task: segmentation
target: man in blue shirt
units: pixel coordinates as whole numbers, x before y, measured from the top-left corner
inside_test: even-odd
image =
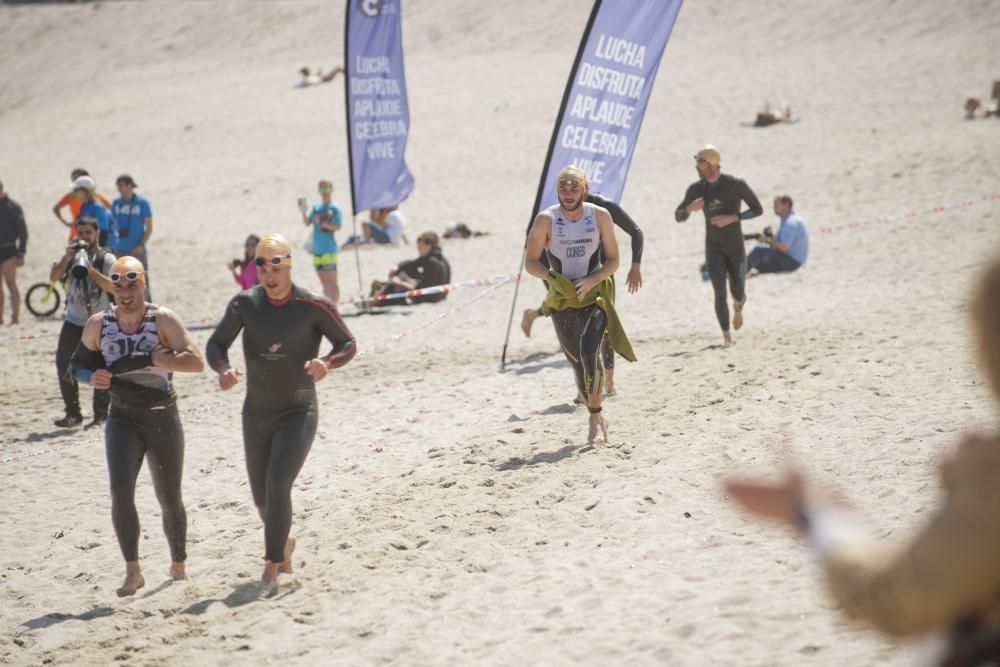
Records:
[[[113,201],[110,214],[116,223],[118,237],[108,245],[117,257],[132,256],[139,259],[146,271],[146,299],[149,300],[148,263],[146,244],[152,233],[153,226],[151,208],[148,200],[134,192],[138,186],[130,175],[124,174],[116,178],[116,186],[121,196]]]
[[[343,217],[340,207],[332,201],[333,183],[327,180],[321,180],[318,185],[322,201],[318,203],[307,213],[305,209],[305,199],[301,200],[303,221],[305,225],[312,225],[312,244],[313,264],[322,285],[324,294],[335,305],[339,299],[339,288],[337,276],[338,246],[334,232],[340,229]]]
[[[809,246],[808,233],[801,217],[793,211],[793,199],[787,195],[782,195],[774,199],[774,213],[780,217],[780,224],[776,235],[770,237],[762,235],[757,239],[763,244],[753,249],[747,259],[747,273],[756,268],[758,273],[791,272],[800,267],[807,259]]]

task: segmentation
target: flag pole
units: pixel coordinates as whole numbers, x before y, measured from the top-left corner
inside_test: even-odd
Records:
[[[365,296],[362,277],[359,246],[361,240],[357,232],[357,222],[356,195],[354,179],[352,143],[351,139],[350,104],[350,73],[351,69],[349,59],[350,22],[349,18],[351,9],[352,0],[345,0],[344,41],[344,90],[346,127],[349,176],[351,195],[352,231],[354,242],[359,289],[359,296]]]
[[[569,99],[576,73],[583,56],[586,45],[600,8],[602,0],[595,0],[574,60],[556,119],[556,124],[553,130],[546,156],[537,193],[528,227],[528,234],[539,211],[552,156],[556,146],[559,121],[563,118]],[[506,356],[514,311],[516,304],[520,282],[519,280],[514,292],[499,368],[500,373],[505,370]],[[526,259],[527,245],[526,239],[518,272],[522,271]]]

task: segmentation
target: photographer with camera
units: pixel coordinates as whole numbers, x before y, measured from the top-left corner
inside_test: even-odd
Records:
[[[809,248],[808,233],[801,217],[793,211],[793,199],[788,195],[781,195],[774,199],[774,213],[781,218],[777,234],[773,234],[770,227],[765,228],[764,233],[745,236],[757,240],[762,244],[752,250],[747,259],[747,274],[755,269],[759,273],[791,272],[800,267],[806,260]]]
[[[64,418],[54,421],[56,426],[65,428],[79,426],[83,420],[79,399],[78,382],[68,373],[72,355],[81,339],[84,327],[89,317],[108,308],[111,302],[109,295],[114,287],[107,276],[117,258],[112,253],[99,246],[99,222],[94,218],[82,214],[76,223],[77,237],[67,247],[65,254],[53,267],[50,273],[50,281],[64,281],[66,292],[66,310],[64,323],[60,333],[56,356],[56,363],[61,394],[65,405],[66,414]],[[94,417],[91,425],[102,425],[107,419],[110,398],[107,391],[95,390],[93,400]]]

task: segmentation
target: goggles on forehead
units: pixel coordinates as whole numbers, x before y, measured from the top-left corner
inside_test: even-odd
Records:
[[[277,256],[266,258],[258,256],[254,260],[255,265],[262,268],[268,264],[275,266],[280,265],[283,260],[292,258],[290,253],[282,256]]]
[[[558,179],[558,186],[580,186],[582,185],[580,180],[576,178],[570,177],[563,177]]]
[[[145,272],[139,271],[133,271],[135,270],[123,273],[115,272],[108,275],[112,283],[119,284],[124,280],[129,282],[137,280]]]

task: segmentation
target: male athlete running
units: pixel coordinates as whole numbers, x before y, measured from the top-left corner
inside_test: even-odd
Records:
[[[757,197],[744,180],[721,172],[719,165],[721,158],[719,150],[708,144],[695,155],[696,167],[700,180],[688,187],[684,199],[675,211],[676,222],[685,222],[691,213],[702,210],[706,221],[706,261],[715,296],[715,311],[727,346],[732,343],[726,292],[726,276],[734,301],[733,329],[740,329],[743,322],[742,311],[746,300],[745,289],[746,255],[740,220],[755,218],[763,213],[763,208]],[[749,210],[740,211],[742,201],[749,206]]]
[[[590,416],[588,443],[594,443],[599,432],[607,443],[608,422],[602,415],[602,395],[603,370],[598,362],[599,350],[610,318],[606,308],[612,309],[610,277],[619,266],[619,254],[610,214],[603,208],[584,202],[587,192],[587,181],[584,172],[576,166],[566,166],[556,175],[559,204],[537,214],[529,233],[525,269],[532,275],[547,281],[550,286],[549,304],[558,283],[571,281],[574,293],[565,296],[562,307],[550,311],[561,348],[574,370],[579,392],[586,397]],[[606,286],[607,291],[602,306],[594,300],[592,292]],[[547,257],[551,270],[542,263],[543,252]],[[602,254],[606,261],[601,263]]]
[[[206,347],[208,363],[219,375],[219,386],[225,391],[237,384],[240,372],[230,367],[228,349],[242,329],[248,388],[243,409],[243,431],[246,463],[253,499],[265,526],[266,561],[261,581],[268,588],[275,586],[279,572],[291,572],[295,539],[289,537],[292,518],[291,489],[311,447],[317,426],[318,412],[315,383],[325,378],[329,371],[350,362],[356,351],[355,341],[338,314],[332,301],[292,284],[291,274],[292,260],[289,243],[277,234],[262,238],[254,255],[260,283],[236,296],[232,300]],[[328,355],[319,357],[319,346],[324,337],[334,344]]]
[[[635,293],[642,286],[641,263],[644,241],[644,237],[640,228],[626,211],[616,202],[602,195],[588,191],[583,202],[593,204],[608,211],[614,224],[625,231],[631,237],[632,260],[626,283],[629,293]],[[605,336],[601,350],[604,372],[604,393],[609,397],[615,396],[614,375],[615,357],[610,338]],[[533,324],[537,318],[547,315],[542,308],[530,308],[523,311],[521,326],[524,336],[530,337]],[[576,402],[582,404],[586,402],[584,396],[578,395]]]
[[[77,380],[92,384],[95,389],[110,390],[110,409],[105,434],[105,444],[111,491],[113,524],[126,565],[125,581],[117,591],[119,597],[134,595],[145,584],[138,561],[139,520],[134,501],[136,480],[145,456],[149,457],[149,466],[171,555],[170,575],[174,580],[186,579],[186,516],[181,490],[184,450],[184,437],[172,384],[172,372],[202,372],[204,365],[203,358],[178,316],[168,309],[144,301],[145,275],[141,261],[130,256],[118,258],[109,274],[117,304],[88,318],[79,345],[71,360],[71,368]]]

